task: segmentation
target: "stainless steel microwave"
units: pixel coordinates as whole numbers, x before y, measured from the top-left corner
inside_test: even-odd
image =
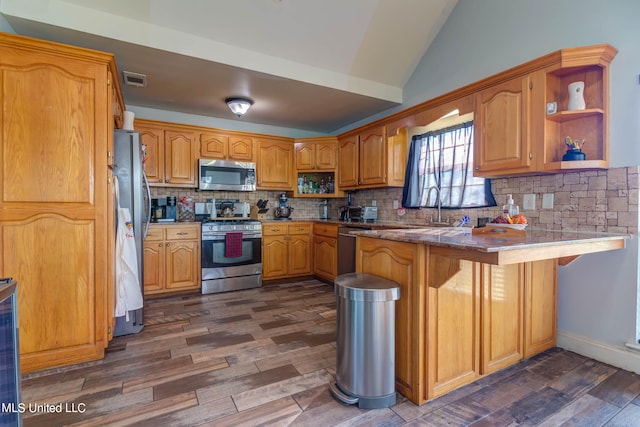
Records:
[[[246,191],[256,191],[256,164],[252,162],[242,162],[219,160],[203,159],[199,159],[199,190]]]

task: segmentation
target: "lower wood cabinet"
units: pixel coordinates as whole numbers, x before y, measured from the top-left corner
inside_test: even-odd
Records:
[[[312,274],[311,261],[311,223],[295,222],[263,223],[262,251],[263,255],[263,279],[271,279],[304,276]]]
[[[200,224],[183,224],[161,225],[152,224],[144,243],[144,295],[162,294],[190,290],[197,290],[201,289],[200,270]]]
[[[430,246],[362,237],[357,238],[356,271],[374,274],[395,281],[401,288],[400,298],[396,303],[395,353],[396,387],[398,391],[416,404],[420,404],[467,384],[482,376],[516,363],[552,347],[557,343],[557,263],[555,259],[499,266],[449,258],[434,252]]]
[[[338,224],[323,224],[315,223],[313,227],[313,274],[331,282],[337,277],[338,238]]]

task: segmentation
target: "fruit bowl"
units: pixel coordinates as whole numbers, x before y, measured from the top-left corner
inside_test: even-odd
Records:
[[[529,225],[527,224],[516,224],[496,223],[487,223],[486,225],[487,227],[496,228],[508,228],[520,230],[524,230]]]

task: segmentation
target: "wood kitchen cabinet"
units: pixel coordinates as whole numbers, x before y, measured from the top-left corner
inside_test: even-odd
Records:
[[[311,260],[311,223],[295,222],[287,223],[263,223],[262,251],[263,255],[263,279],[270,279],[310,275],[312,271]]]
[[[199,137],[200,147],[200,155],[204,158],[239,161],[254,162],[254,143],[253,139],[250,135],[216,132],[207,131],[200,133]]]
[[[110,54],[3,33],[0,37],[0,77],[3,83],[0,93],[0,129],[0,179],[2,183],[0,201],[0,277],[12,276],[18,283],[17,293],[21,371],[26,372],[103,358],[113,324],[113,257],[110,251],[115,240],[111,173],[107,164],[112,161],[115,98],[121,99],[115,58]]]
[[[140,131],[141,141],[145,148],[146,155],[145,172],[148,181],[151,186],[177,187],[186,187],[193,188],[197,186],[197,131],[193,128],[164,122],[160,122],[143,119],[135,119],[135,130]]]
[[[285,138],[271,138],[261,137],[255,139],[257,143],[257,188],[260,190],[274,190],[293,191],[294,185],[293,152],[293,141]]]
[[[509,73],[516,73],[519,69],[531,71],[527,74],[506,80],[493,77],[496,82],[476,94],[476,106],[474,118],[474,176],[493,177],[537,173],[550,173],[568,170],[603,169],[609,168],[609,143],[608,139],[609,105],[609,65],[618,51],[611,46],[604,44],[577,48],[563,49],[510,70]],[[579,80],[585,83],[584,95],[586,106],[585,110],[568,110],[568,84]],[[583,151],[587,160],[573,161],[563,161],[562,157],[566,152],[564,141],[566,137],[586,141]]]
[[[163,294],[199,290],[201,286],[200,275],[200,224],[178,224],[166,225],[152,224],[144,242],[144,295]]]
[[[362,130],[358,133],[339,137],[339,186],[344,190],[349,189],[403,186],[404,182],[404,169],[406,165],[407,143],[406,138],[387,138],[385,126],[376,126]],[[405,153],[403,159],[401,153]]]
[[[474,116],[474,176],[497,176],[505,174],[524,172],[534,169],[535,164],[530,131],[530,116],[534,110],[531,105],[532,93],[534,87],[533,76],[527,76],[514,79],[484,90],[476,96],[476,110]],[[542,85],[536,85],[536,91],[542,91]]]
[[[318,276],[328,281],[333,282],[337,274],[338,246],[338,224],[329,224],[315,223],[313,226],[313,271],[314,275]]]
[[[494,265],[446,256],[426,245],[358,236],[356,252],[356,271],[378,275],[398,283],[401,289],[400,298],[396,303],[395,332],[396,357],[395,364],[397,390],[416,404],[420,404],[458,388],[483,376],[504,368],[553,347],[556,343],[557,315],[557,259],[502,265]]]
[[[337,164],[337,139],[334,137],[328,137],[324,138],[313,138],[301,140],[296,140],[294,147],[295,151],[295,166],[298,171],[305,171],[320,170],[335,171]]]

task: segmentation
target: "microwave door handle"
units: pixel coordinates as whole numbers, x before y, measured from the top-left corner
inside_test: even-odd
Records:
[[[146,210],[146,218],[143,239],[147,238],[148,230],[150,225],[151,217],[151,202],[150,187],[144,170],[142,175],[143,181],[147,196],[147,202],[149,203],[145,204]]]

